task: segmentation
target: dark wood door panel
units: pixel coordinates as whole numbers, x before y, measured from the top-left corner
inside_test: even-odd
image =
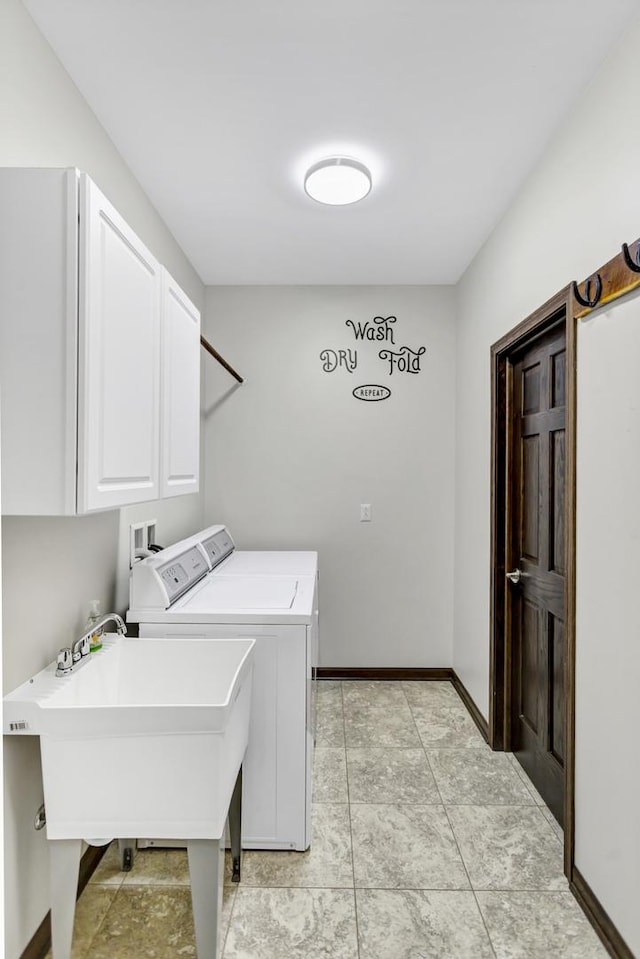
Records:
[[[540,361],[532,363],[522,369],[521,373],[522,381],[522,396],[521,411],[522,415],[533,414],[540,410],[541,394],[541,372]]]
[[[539,508],[540,490],[539,486],[540,468],[540,435],[529,435],[522,438],[521,457],[522,481],[529,492],[528,496],[522,500],[521,519],[520,552],[522,556],[535,563],[539,562]]]
[[[551,355],[552,368],[551,405],[552,408],[560,407],[564,408],[566,404],[566,352],[563,347],[559,352]]]
[[[519,670],[519,684],[516,690],[517,703],[520,721],[526,724],[534,734],[538,734],[540,724],[539,711],[539,692],[537,686],[537,677],[539,673],[539,662],[540,640],[539,636],[540,624],[539,610],[536,604],[524,601],[519,604],[520,614],[520,634],[522,640],[518,647],[518,652],[520,657]]]
[[[510,524],[507,533],[511,568],[521,569],[520,582],[511,586],[512,705],[511,733],[512,749],[559,820],[563,819],[564,747],[564,584],[565,562],[564,505],[565,483],[565,327],[549,332],[513,358],[513,420],[511,444],[512,483]]]
[[[565,627],[563,621],[550,615],[549,620],[549,681],[551,692],[549,707],[549,725],[548,748],[560,766],[564,768],[565,738],[564,704],[565,698],[564,668],[565,662]]]
[[[564,516],[565,476],[566,459],[565,450],[565,430],[557,430],[551,433],[550,442],[550,508],[549,525],[550,547],[550,565],[551,569],[564,577],[566,569]]]

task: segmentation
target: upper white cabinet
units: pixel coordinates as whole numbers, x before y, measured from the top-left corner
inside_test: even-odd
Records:
[[[76,170],[7,170],[0,171],[0,388],[2,400],[2,504],[5,514],[73,515],[198,490],[199,436],[199,313],[90,179]]]

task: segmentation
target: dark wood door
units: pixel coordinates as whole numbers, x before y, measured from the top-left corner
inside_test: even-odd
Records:
[[[511,641],[511,747],[559,822],[563,823],[565,729],[564,716],[565,605],[564,594],[565,562],[564,498],[565,487],[565,325],[549,331],[513,357],[512,479],[507,558],[507,573],[517,571],[509,582]]]

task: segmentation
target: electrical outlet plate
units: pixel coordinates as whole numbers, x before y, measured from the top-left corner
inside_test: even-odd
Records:
[[[146,551],[150,543],[154,543],[157,519],[151,519],[136,523],[130,524],[129,561],[129,568],[132,568],[136,560],[136,553],[141,550]]]

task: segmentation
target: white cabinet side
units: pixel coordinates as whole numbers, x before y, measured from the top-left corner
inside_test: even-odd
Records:
[[[159,497],[160,335],[160,266],[136,235],[88,177],[80,175],[80,249],[78,476],[78,513],[155,499]]]
[[[200,314],[167,271],[163,269],[162,315],[163,319],[161,425],[161,495],[165,497],[197,492],[199,487],[200,381]]]
[[[75,513],[76,486],[76,423],[77,225],[78,221],[77,172],[72,169],[7,169],[0,170],[0,377],[2,388],[3,511],[15,515],[62,515]]]

